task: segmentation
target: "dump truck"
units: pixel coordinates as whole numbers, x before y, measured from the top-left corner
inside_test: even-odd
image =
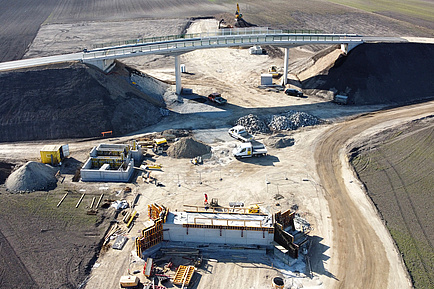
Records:
[[[247,142],[252,141],[254,137],[246,131],[245,127],[240,125],[237,125],[228,130],[229,135],[234,138],[243,142]]]
[[[256,141],[251,141],[253,142],[249,142],[243,143],[234,148],[233,152],[232,152],[235,158],[239,159],[241,158],[257,156],[258,157],[264,156],[267,154],[267,150],[265,146],[262,144]]]
[[[138,288],[140,281],[138,277],[136,276],[126,275],[128,276],[121,276],[120,280],[120,284],[121,288]]]

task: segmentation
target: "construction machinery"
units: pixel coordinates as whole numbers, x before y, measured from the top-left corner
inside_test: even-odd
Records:
[[[279,78],[282,74],[278,72],[277,66],[273,66],[275,65],[271,66],[268,70],[268,73],[271,74],[273,78]]]
[[[258,204],[257,204],[250,206],[248,209],[248,213],[253,214],[258,214],[260,212],[260,208]]]

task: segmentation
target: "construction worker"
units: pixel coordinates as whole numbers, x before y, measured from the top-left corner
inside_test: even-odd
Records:
[[[206,211],[209,207],[208,200],[208,197],[206,193],[204,195],[205,200],[204,198],[204,204]]]

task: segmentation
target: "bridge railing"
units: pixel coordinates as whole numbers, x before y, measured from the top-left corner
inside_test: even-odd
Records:
[[[98,44],[93,45],[93,49],[97,49],[111,47],[118,47],[132,45],[136,45],[152,43],[158,42],[171,41],[181,39],[201,38],[217,36],[245,35],[270,34],[322,34],[323,32],[319,30],[276,30],[270,29],[266,27],[247,27],[249,28],[244,28],[222,29],[215,31],[201,33],[183,34],[155,37],[141,38],[125,40],[118,41]]]
[[[270,44],[275,45],[281,43],[283,45],[294,44],[313,43],[326,44],[324,43],[334,44],[356,42],[361,42],[360,37],[335,35],[307,34],[282,34],[233,35],[229,37],[213,36],[208,33],[209,37],[193,37],[189,39],[178,39],[178,41],[150,43],[139,45],[135,45],[120,47],[112,47],[90,51],[84,54],[84,59],[101,58],[118,58],[130,56],[135,53],[142,54],[160,53],[161,54],[185,51],[189,51],[202,48],[213,48],[235,46],[249,46],[259,44]]]

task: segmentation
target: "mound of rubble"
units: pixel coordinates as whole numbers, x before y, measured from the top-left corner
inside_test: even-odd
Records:
[[[263,118],[261,118],[256,115],[251,114],[244,116],[240,118],[236,121],[236,125],[241,125],[245,127],[248,132],[252,134],[259,133],[267,133],[271,131],[286,131],[295,130],[301,127],[312,126],[320,124],[321,120],[318,118],[305,112],[300,112],[291,110],[284,113],[276,115],[266,116]]]
[[[312,126],[320,124],[320,120],[316,117],[307,113],[291,110],[287,112],[280,115],[272,115],[268,122],[268,126],[271,130],[276,131],[291,130],[295,130],[301,127]]]
[[[55,188],[57,183],[57,179],[55,175],[57,171],[56,169],[48,165],[36,162],[32,162],[30,161],[15,171],[7,178],[5,183],[6,187],[9,191],[18,192],[29,192],[41,190],[50,190]]]
[[[211,147],[207,145],[197,141],[190,137],[185,138],[180,139],[168,148],[167,153],[170,156],[174,158],[191,158],[204,155],[211,152]]]
[[[266,133],[270,132],[270,131],[267,125],[264,120],[258,117],[257,115],[249,114],[238,119],[235,124],[238,125],[244,126],[248,132],[252,134],[257,133]]]

